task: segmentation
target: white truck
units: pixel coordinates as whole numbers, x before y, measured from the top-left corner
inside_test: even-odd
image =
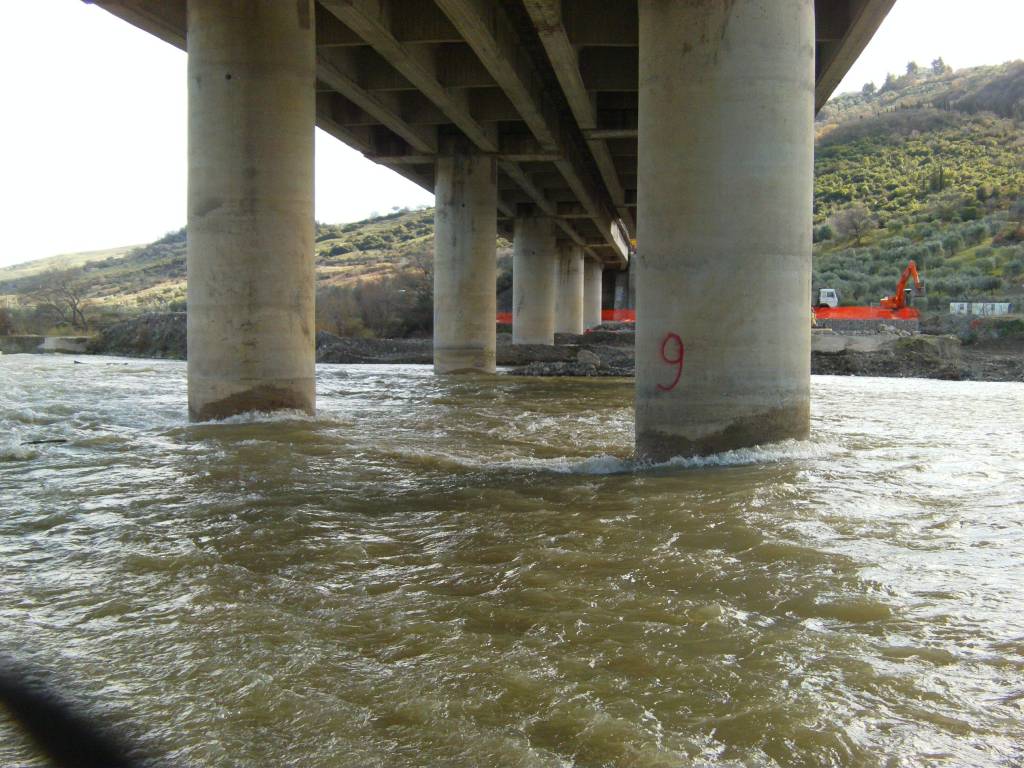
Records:
[[[839,298],[836,290],[831,288],[820,288],[819,293],[818,300],[816,304],[817,307],[828,307],[835,308],[839,306]]]

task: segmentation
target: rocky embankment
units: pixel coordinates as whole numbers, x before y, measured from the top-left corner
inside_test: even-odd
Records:
[[[185,360],[187,351],[186,334],[186,313],[174,313],[149,314],[117,323],[108,327],[90,341],[87,348],[89,353],[131,357]]]
[[[1019,334],[1013,320],[998,324],[973,322],[969,320],[923,327],[930,332],[912,336],[901,330],[864,335],[847,335],[828,330],[814,331],[811,371],[818,374],[937,378],[951,380],[1024,381],[1024,332]],[[497,334],[497,363],[522,375],[545,376],[632,376],[634,371],[633,328],[624,324],[606,324],[584,335],[557,334],[554,345],[513,345],[509,332]],[[98,354],[175,359],[186,358],[186,326],[184,313],[145,316],[113,325],[90,343],[89,351]],[[342,338],[320,331],[315,339],[318,363],[355,364],[429,364],[432,359],[431,339],[364,339]]]
[[[557,334],[554,345],[513,345],[510,333],[497,334],[496,358],[498,366],[515,368],[525,375],[628,376],[633,374],[633,332],[599,330],[581,336]],[[317,336],[317,361],[323,363],[432,363],[432,339],[363,339],[341,338],[321,331]]]
[[[812,337],[812,374],[929,378],[959,380],[974,378],[962,359],[960,341],[952,336],[897,335],[879,334],[872,336],[856,336],[848,337],[815,333]]]

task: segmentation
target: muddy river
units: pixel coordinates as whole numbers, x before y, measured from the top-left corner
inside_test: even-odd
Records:
[[[650,467],[632,464],[632,382],[612,379],[440,379],[423,366],[320,366],[318,416],[277,415],[189,425],[185,417],[185,367],[175,362],[17,355],[0,359],[0,657],[15,658],[67,698],[110,723],[156,764],[180,766],[821,766],[1007,766],[1024,760],[1024,384],[814,377],[813,439]],[[0,715],[0,765],[44,765],[9,720]]]

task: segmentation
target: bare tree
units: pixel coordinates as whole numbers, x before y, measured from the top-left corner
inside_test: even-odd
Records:
[[[33,287],[29,290],[25,297],[29,302],[35,305],[37,312],[51,319],[55,324],[69,326],[76,329],[87,330],[89,325],[86,313],[90,303],[86,297],[86,284],[82,277],[82,270],[56,270],[41,274]]]
[[[854,238],[855,245],[861,245],[864,235],[878,227],[877,220],[863,204],[855,204],[836,212],[831,218],[831,227],[843,238]]]
[[[409,270],[413,272],[420,277],[423,282],[431,285],[433,278],[433,254],[429,251],[415,251],[407,257],[406,264]]]
[[[354,295],[360,309],[360,313],[365,324],[379,337],[390,337],[400,318],[399,295],[387,278],[362,282],[361,280],[354,288]]]
[[[316,309],[317,327],[339,336],[358,338],[372,335],[363,322],[358,305],[350,288],[338,286],[330,286],[317,291],[316,300]]]

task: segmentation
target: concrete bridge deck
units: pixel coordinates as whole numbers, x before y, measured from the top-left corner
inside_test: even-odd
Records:
[[[577,244],[609,266],[625,266],[628,239],[636,237],[639,53],[637,0],[318,0],[315,7],[317,100],[317,125],[343,142],[433,192],[437,157],[447,143],[462,141],[498,159],[498,219],[510,236],[516,211],[529,205],[556,219],[559,237]],[[815,0],[816,108],[824,104],[896,0]],[[182,49],[186,48],[186,0],[93,0],[98,6]]]

